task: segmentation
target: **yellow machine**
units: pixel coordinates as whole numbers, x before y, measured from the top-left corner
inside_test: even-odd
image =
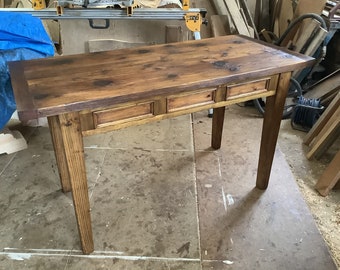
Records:
[[[45,0],[32,0],[32,4],[34,9],[37,10],[43,9],[47,7],[46,6]]]
[[[46,8],[46,4],[45,0],[32,0],[32,5],[38,17],[54,19],[55,16],[58,19],[69,18],[67,19],[81,17],[92,19],[92,17],[98,18],[102,18],[107,20],[112,19],[122,19],[125,15],[120,12],[121,11],[113,8],[119,6],[121,10],[126,10],[125,16],[130,18],[143,19],[147,18],[149,16],[153,19],[180,19],[184,20],[188,29],[197,35],[197,40],[202,23],[206,23],[205,16],[206,11],[202,9],[190,9],[190,0],[182,0],[182,12],[178,8],[174,13],[165,9],[151,9],[151,14],[147,8],[140,8],[139,1],[137,0],[119,0],[121,1],[113,0],[57,0],[54,9],[56,12],[54,16],[50,9]],[[67,8],[67,13],[64,7],[68,7],[71,6],[72,8]],[[83,10],[79,11],[79,6]],[[41,15],[37,14],[42,11]],[[105,8],[97,8],[99,7],[107,7]]]

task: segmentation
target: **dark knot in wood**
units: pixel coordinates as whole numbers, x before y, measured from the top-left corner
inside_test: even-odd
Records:
[[[216,68],[222,69],[226,69],[232,71],[237,71],[239,70],[239,66],[225,61],[215,61],[217,62],[213,62],[213,66]]]

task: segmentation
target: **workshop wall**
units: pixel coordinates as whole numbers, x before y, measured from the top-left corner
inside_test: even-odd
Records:
[[[95,29],[91,27],[88,20],[65,20],[60,22],[60,37],[59,54],[67,54],[84,53],[97,51],[108,50],[130,47],[154,44],[160,44],[173,41],[183,41],[191,38],[191,33],[186,27],[184,21],[164,21],[160,20],[154,21],[122,20],[110,20],[110,26],[106,29]],[[94,20],[93,23],[97,26],[103,26],[105,20]]]

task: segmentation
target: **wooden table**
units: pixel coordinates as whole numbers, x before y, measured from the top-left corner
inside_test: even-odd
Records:
[[[285,99],[292,71],[306,67],[313,62],[313,58],[286,51],[242,36],[225,36],[209,39],[95,53],[9,63],[12,84],[17,104],[18,115],[21,120],[28,120],[47,116],[49,124],[63,191],[72,193],[82,248],[85,255],[94,251],[86,173],[84,158],[83,136],[110,131],[129,126],[142,124],[213,108],[214,112],[212,122],[212,148],[220,149],[225,110],[226,105],[266,96],[266,112],[263,124],[256,185],[260,189],[267,189]]]

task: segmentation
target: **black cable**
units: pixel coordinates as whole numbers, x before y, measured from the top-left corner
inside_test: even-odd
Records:
[[[320,15],[313,13],[307,13],[300,16],[296,19],[290,23],[288,27],[282,35],[278,40],[274,42],[274,44],[280,46],[281,43],[295,26],[298,23],[302,21],[307,18],[311,18],[315,19],[320,22],[322,29],[323,27],[326,31],[327,30],[327,26],[324,20]]]
[[[324,20],[320,15],[312,13],[307,13],[302,15],[290,23],[288,27],[285,31],[280,38],[273,42],[273,44],[280,46],[281,44],[294,27],[299,23],[305,19],[309,18],[314,19],[320,22],[320,26],[326,30],[327,30],[327,26]],[[318,55],[317,59],[314,64],[314,66],[315,66],[322,61],[321,60],[325,57],[326,53],[326,40],[324,39],[322,44],[320,46],[322,49],[318,51]],[[264,115],[265,108],[264,107],[263,103],[261,99],[255,99],[254,102],[255,107],[257,108],[260,113]],[[292,111],[289,109],[294,105],[290,105],[284,109],[283,119],[287,118],[292,117]],[[292,85],[293,85],[299,90],[302,92],[301,85],[300,87],[300,82],[296,79],[295,78],[291,78]],[[304,78],[308,77],[308,76],[312,70],[312,68],[307,68],[307,73],[304,77]]]
[[[327,25],[325,21],[320,15],[313,13],[307,13],[300,16],[296,19],[291,22],[288,27],[279,39],[274,42],[274,44],[280,46],[281,44],[293,28],[299,23],[305,19],[309,18],[314,19],[320,22],[320,26],[326,30],[328,30]],[[323,42],[320,47],[322,48],[317,58],[317,61],[315,61],[314,66],[315,66],[322,61],[321,60],[325,57],[326,53],[326,39],[324,39]]]

